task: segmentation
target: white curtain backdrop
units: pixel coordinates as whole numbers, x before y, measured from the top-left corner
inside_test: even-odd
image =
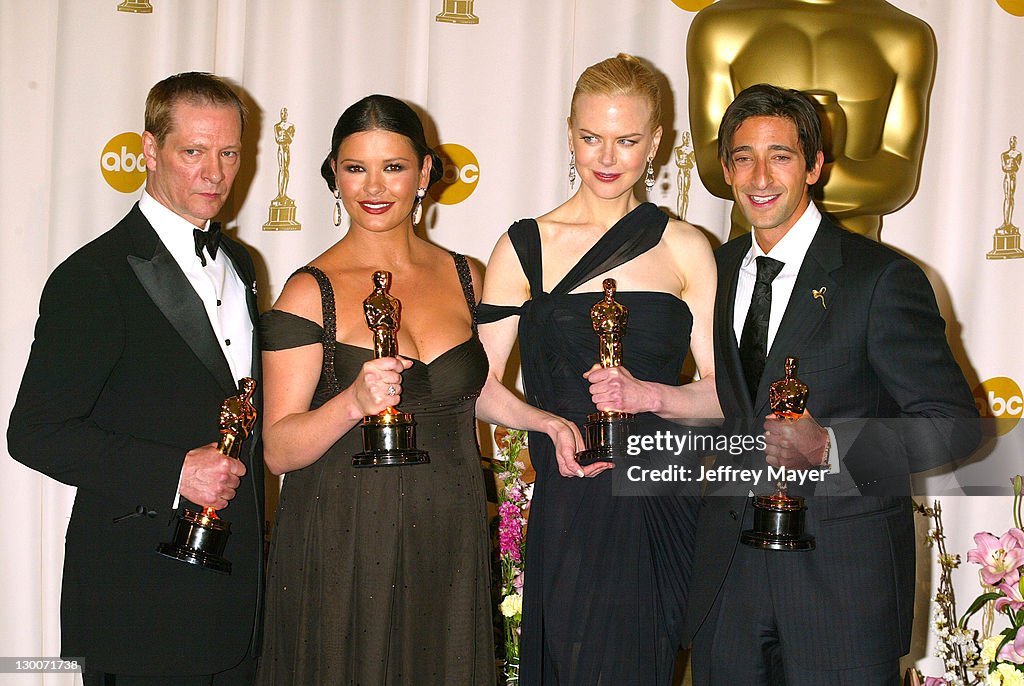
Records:
[[[675,210],[677,173],[671,150],[688,130],[685,43],[692,17],[709,0],[476,0],[472,9],[479,23],[440,22],[445,0],[12,0],[1,0],[0,15],[0,418],[5,429],[28,354],[41,289],[50,271],[72,251],[111,227],[136,202],[143,176],[134,171],[146,92],[153,83],[172,73],[201,69],[227,77],[244,91],[254,114],[246,134],[245,163],[224,216],[229,229],[252,249],[261,274],[261,307],[269,308],[289,274],[331,245],[340,233],[331,223],[333,200],[319,174],[334,122],[346,106],[372,92],[404,98],[426,116],[429,137],[458,165],[447,172],[460,180],[428,208],[425,233],[433,242],[485,262],[495,241],[514,219],[544,213],[568,196],[565,119],[574,80],[586,66],[623,50],[648,60],[665,79],[667,113],[653,201]],[[999,159],[1012,135],[1024,136],[1024,0],[892,0],[892,4],[928,22],[936,35],[938,58],[920,188],[910,204],[883,219],[882,239],[925,267],[939,298],[953,348],[973,387],[1005,417],[1020,417],[1024,327],[1020,299],[1024,260],[986,260],[995,229],[1002,223],[1004,178]],[[75,492],[10,460],[4,435],[0,441],[0,655],[55,656],[59,651],[59,598],[64,533]],[[944,500],[949,548],[965,554],[976,530],[1004,531],[1011,523],[1005,499],[951,498]],[[270,200],[276,196],[278,169],[274,127],[284,106],[294,127],[288,194],[296,202],[299,231],[264,231]],[[727,235],[731,204],[707,193],[694,172],[687,218],[719,242]],[[1021,470],[1022,428],[1015,427],[994,451],[1000,479]],[[922,548],[918,640],[913,658],[926,658],[927,603],[934,566]],[[0,675],[0,684],[75,684],[69,675]],[[975,593],[973,573],[965,570],[957,581],[962,609]],[[119,5],[148,5],[151,13],[119,11]]]

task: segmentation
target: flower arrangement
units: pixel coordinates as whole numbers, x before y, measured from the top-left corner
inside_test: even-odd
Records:
[[[938,560],[942,571],[939,590],[935,598],[935,615],[933,627],[939,639],[938,656],[943,659],[947,672],[942,678],[929,677],[922,683],[929,686],[1024,686],[1024,539],[1022,524],[1022,495],[1024,479],[1019,475],[1013,478],[1013,514],[1014,526],[1001,536],[981,531],[974,536],[976,547],[968,552],[967,561],[980,566],[979,574],[982,591],[957,622],[951,579],[951,572],[961,564],[959,556],[946,554],[941,522],[941,506],[936,502],[932,507],[918,506],[918,511],[934,520],[935,526],[929,533],[929,542],[939,548]],[[982,611],[982,639],[979,646],[979,632],[968,627],[971,617]],[[1008,625],[997,632],[994,627],[997,615]]]
[[[497,476],[498,518],[498,553],[500,565],[500,610],[502,617],[504,640],[504,675],[506,684],[517,684],[519,671],[519,642],[522,613],[525,536],[528,510],[532,497],[535,472],[524,460],[526,456],[521,454],[527,446],[527,431],[499,429],[494,432],[498,450],[493,466]]]

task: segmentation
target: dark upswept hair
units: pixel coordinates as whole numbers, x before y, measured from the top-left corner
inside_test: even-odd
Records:
[[[331,166],[332,161],[336,161],[339,147],[343,140],[352,134],[374,130],[384,130],[405,136],[410,142],[417,156],[420,168],[428,154],[432,160],[428,187],[440,179],[443,174],[443,165],[439,156],[427,145],[422,124],[418,116],[408,104],[394,97],[378,94],[374,94],[363,98],[346,109],[337,121],[332,134],[331,148],[321,167],[321,174],[332,192],[336,191],[336,182],[335,173]]]
[[[730,153],[735,132],[746,119],[761,116],[785,118],[793,122],[796,127],[804,158],[807,172],[813,169],[818,152],[823,152],[823,138],[820,120],[813,99],[800,91],[762,83],[748,87],[739,93],[727,109],[721,123],[718,134],[718,155],[723,164],[731,168]]]
[[[226,82],[219,77],[205,72],[186,72],[169,76],[153,86],[147,95],[144,122],[145,130],[153,135],[158,145],[162,145],[165,138],[171,131],[174,125],[173,108],[179,102],[184,102],[194,106],[203,106],[210,105],[236,108],[240,119],[240,130],[244,131],[247,115],[247,109],[242,101]]]

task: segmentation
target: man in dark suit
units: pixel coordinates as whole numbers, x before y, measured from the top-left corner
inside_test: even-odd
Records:
[[[221,402],[238,392],[237,379],[257,375],[259,358],[253,327],[257,317],[253,263],[246,250],[209,221],[223,207],[238,169],[245,109],[235,93],[219,78],[199,72],[172,76],[153,86],[147,99],[143,142],[148,182],[140,200],[116,226],[75,252],[54,271],[43,291],[32,350],[7,433],[11,453],[18,461],[78,489],[67,533],[61,605],[62,656],[83,660],[85,684],[244,684],[252,681],[259,612],[262,556],[263,468],[250,435],[237,461],[216,450]],[[157,545],[172,540],[175,507],[217,507],[232,527],[225,554],[233,566],[228,575],[159,555]]]
[[[915,535],[907,475],[961,457],[977,444],[976,409],[968,386],[949,349],[932,290],[921,270],[911,261],[870,240],[843,230],[821,215],[809,197],[823,165],[821,125],[811,101],[798,92],[760,84],[742,91],[726,111],[719,133],[719,157],[736,202],[754,230],[717,250],[718,289],[715,313],[716,384],[729,433],[765,434],[765,452],[744,456],[746,468],[786,467],[818,479],[807,489],[806,532],[816,538],[816,548],[806,552],[762,550],[737,543],[741,531],[752,528],[753,510],[747,490],[773,491],[773,483],[747,484],[705,497],[700,514],[686,631],[693,639],[694,684],[820,686],[897,684],[899,658],[909,650],[914,598]],[[799,358],[798,378],[810,388],[804,415],[787,421],[770,415],[768,385],[783,376],[786,356]]]

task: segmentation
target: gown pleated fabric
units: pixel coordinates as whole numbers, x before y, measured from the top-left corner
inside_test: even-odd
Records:
[[[490,576],[490,542],[486,521],[486,502],[474,414],[475,401],[487,375],[487,361],[474,327],[473,335],[427,364],[417,360],[403,374],[402,411],[415,413],[418,448],[429,452],[430,464],[353,469],[352,456],[362,450],[360,426],[351,429],[316,462],[285,476],[273,534],[268,573],[265,627],[258,684],[283,686],[347,684],[367,685],[458,684],[494,686],[495,674]],[[267,312],[261,320],[264,350],[278,350],[326,341],[324,368],[310,408],[317,408],[352,383],[373,350],[336,342],[335,301],[329,279],[317,268],[306,267],[321,285],[325,327],[282,310]],[[466,258],[454,256],[468,304],[475,304]]]
[[[622,464],[591,479],[560,477],[551,441],[544,434],[530,433],[528,445],[537,476],[527,532],[520,679],[521,685],[650,686],[670,683],[681,636],[698,501],[687,486],[684,495],[636,496],[613,495],[613,473],[625,471]],[[595,411],[583,373],[599,361],[598,342],[588,312],[604,293],[571,293],[582,284],[657,246],[667,224],[667,215],[645,202],[609,229],[550,293],[543,291],[541,244],[536,220],[519,220],[508,233],[529,282],[531,298],[520,307],[480,304],[478,316],[482,324],[519,314],[519,340],[524,385],[528,402],[583,426],[587,414]],[[615,299],[629,308],[628,328],[623,338],[623,366],[639,379],[676,385],[688,348],[693,317],[684,301],[666,292],[616,292]],[[643,435],[678,427],[649,413],[637,415],[636,432]]]

